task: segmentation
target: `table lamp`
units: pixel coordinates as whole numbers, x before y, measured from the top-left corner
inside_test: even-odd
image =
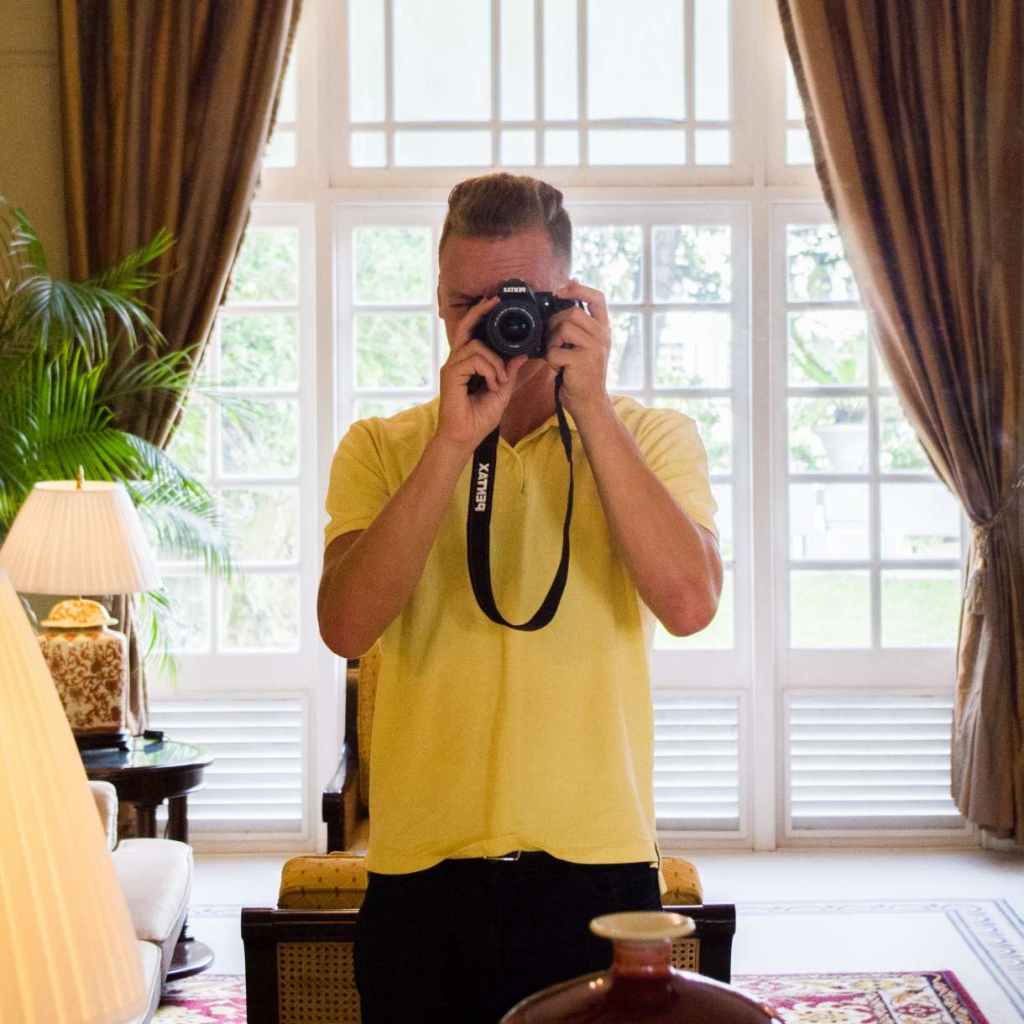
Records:
[[[128,745],[127,717],[129,680],[128,642],[125,634],[108,628],[116,622],[98,601],[84,599],[81,595],[118,595],[157,589],[163,585],[137,512],[122,483],[84,481],[81,469],[76,480],[38,482],[18,512],[0,552],[0,567],[8,572],[12,584],[18,592],[71,597],[56,604],[40,624],[44,630],[37,638],[80,749]]]
[[[149,1001],[137,941],[82,762],[44,661],[20,602],[5,572],[0,572],[0,848],[0,1021],[58,1024],[121,1024],[145,1012]]]

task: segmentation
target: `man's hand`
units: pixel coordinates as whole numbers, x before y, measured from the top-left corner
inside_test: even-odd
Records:
[[[564,370],[561,400],[566,410],[578,420],[588,412],[610,408],[606,384],[608,361],[611,349],[611,328],[605,299],[602,292],[584,286],[574,279],[556,293],[561,298],[581,300],[587,304],[587,311],[577,306],[560,312],[551,318],[549,340],[545,358],[552,367]]]
[[[437,438],[456,446],[472,450],[498,425],[511,398],[520,368],[526,363],[528,356],[516,356],[506,364],[501,356],[471,334],[475,326],[498,302],[497,296],[481,301],[470,307],[459,323],[451,343],[451,352],[440,373],[440,407]],[[484,382],[471,394],[468,385],[475,374]]]

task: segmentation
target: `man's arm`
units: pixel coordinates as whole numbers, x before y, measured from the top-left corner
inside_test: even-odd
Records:
[[[445,510],[468,456],[460,448],[450,446],[435,437],[425,450],[419,463],[367,530],[348,532],[334,539],[326,549],[318,596],[318,618],[321,636],[330,649],[342,657],[358,657],[368,650],[403,608],[419,580]]]
[[[604,295],[573,281],[559,295],[587,302],[587,312],[577,308],[558,314],[546,355],[548,362],[564,370],[562,402],[576,422],[597,484],[602,505],[617,552],[625,564],[641,598],[673,636],[689,635],[703,629],[714,617],[722,587],[722,564],[715,536],[687,516],[649,466],[626,427],[616,415],[606,388],[607,362],[612,340]]]
[[[706,627],[716,612],[722,585],[722,563],[715,535],[689,518],[650,468],[629,432],[609,404],[576,420],[595,479],[606,518],[616,549],[629,571],[639,595],[671,634],[678,636],[692,635]]]
[[[414,469],[367,529],[339,535],[327,547],[318,595],[318,618],[321,636],[329,648],[342,657],[358,657],[367,651],[406,605],[419,579],[462,470],[480,441],[497,426],[510,399],[525,355],[505,363],[498,355],[470,336],[478,317],[496,303],[492,297],[475,304],[460,322],[451,352],[440,374],[440,407],[437,430]],[[474,374],[483,378],[487,385],[470,395],[467,386]]]

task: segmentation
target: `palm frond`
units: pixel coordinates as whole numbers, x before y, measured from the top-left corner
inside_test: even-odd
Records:
[[[174,236],[165,228],[161,228],[151,240],[100,274],[95,276],[85,283],[96,288],[121,295],[126,295],[147,290],[159,280],[160,274],[147,268],[174,246]]]

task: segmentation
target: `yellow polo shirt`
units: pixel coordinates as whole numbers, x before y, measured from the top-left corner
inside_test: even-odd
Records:
[[[528,633],[491,623],[475,602],[466,565],[466,519],[471,467],[467,462],[413,596],[382,636],[382,659],[375,704],[372,746],[368,870],[389,874],[421,871],[446,858],[501,855],[512,850],[543,850],[559,858],[586,864],[656,860],[653,794],[654,729],[647,663],[655,623],[613,548],[594,478],[574,427],[575,494],[568,581],[557,614],[547,627]],[[561,553],[568,470],[555,416],[513,447],[500,440],[496,465],[491,530],[492,582],[498,608],[510,622],[523,622],[534,614],[551,584]],[[437,424],[438,401],[390,417],[357,422],[342,440],[334,457],[327,499],[326,545],[341,534],[367,528],[416,465]],[[715,531],[705,450],[692,420],[672,410],[648,410],[629,398],[614,397],[614,406],[653,470],[693,521]]]

